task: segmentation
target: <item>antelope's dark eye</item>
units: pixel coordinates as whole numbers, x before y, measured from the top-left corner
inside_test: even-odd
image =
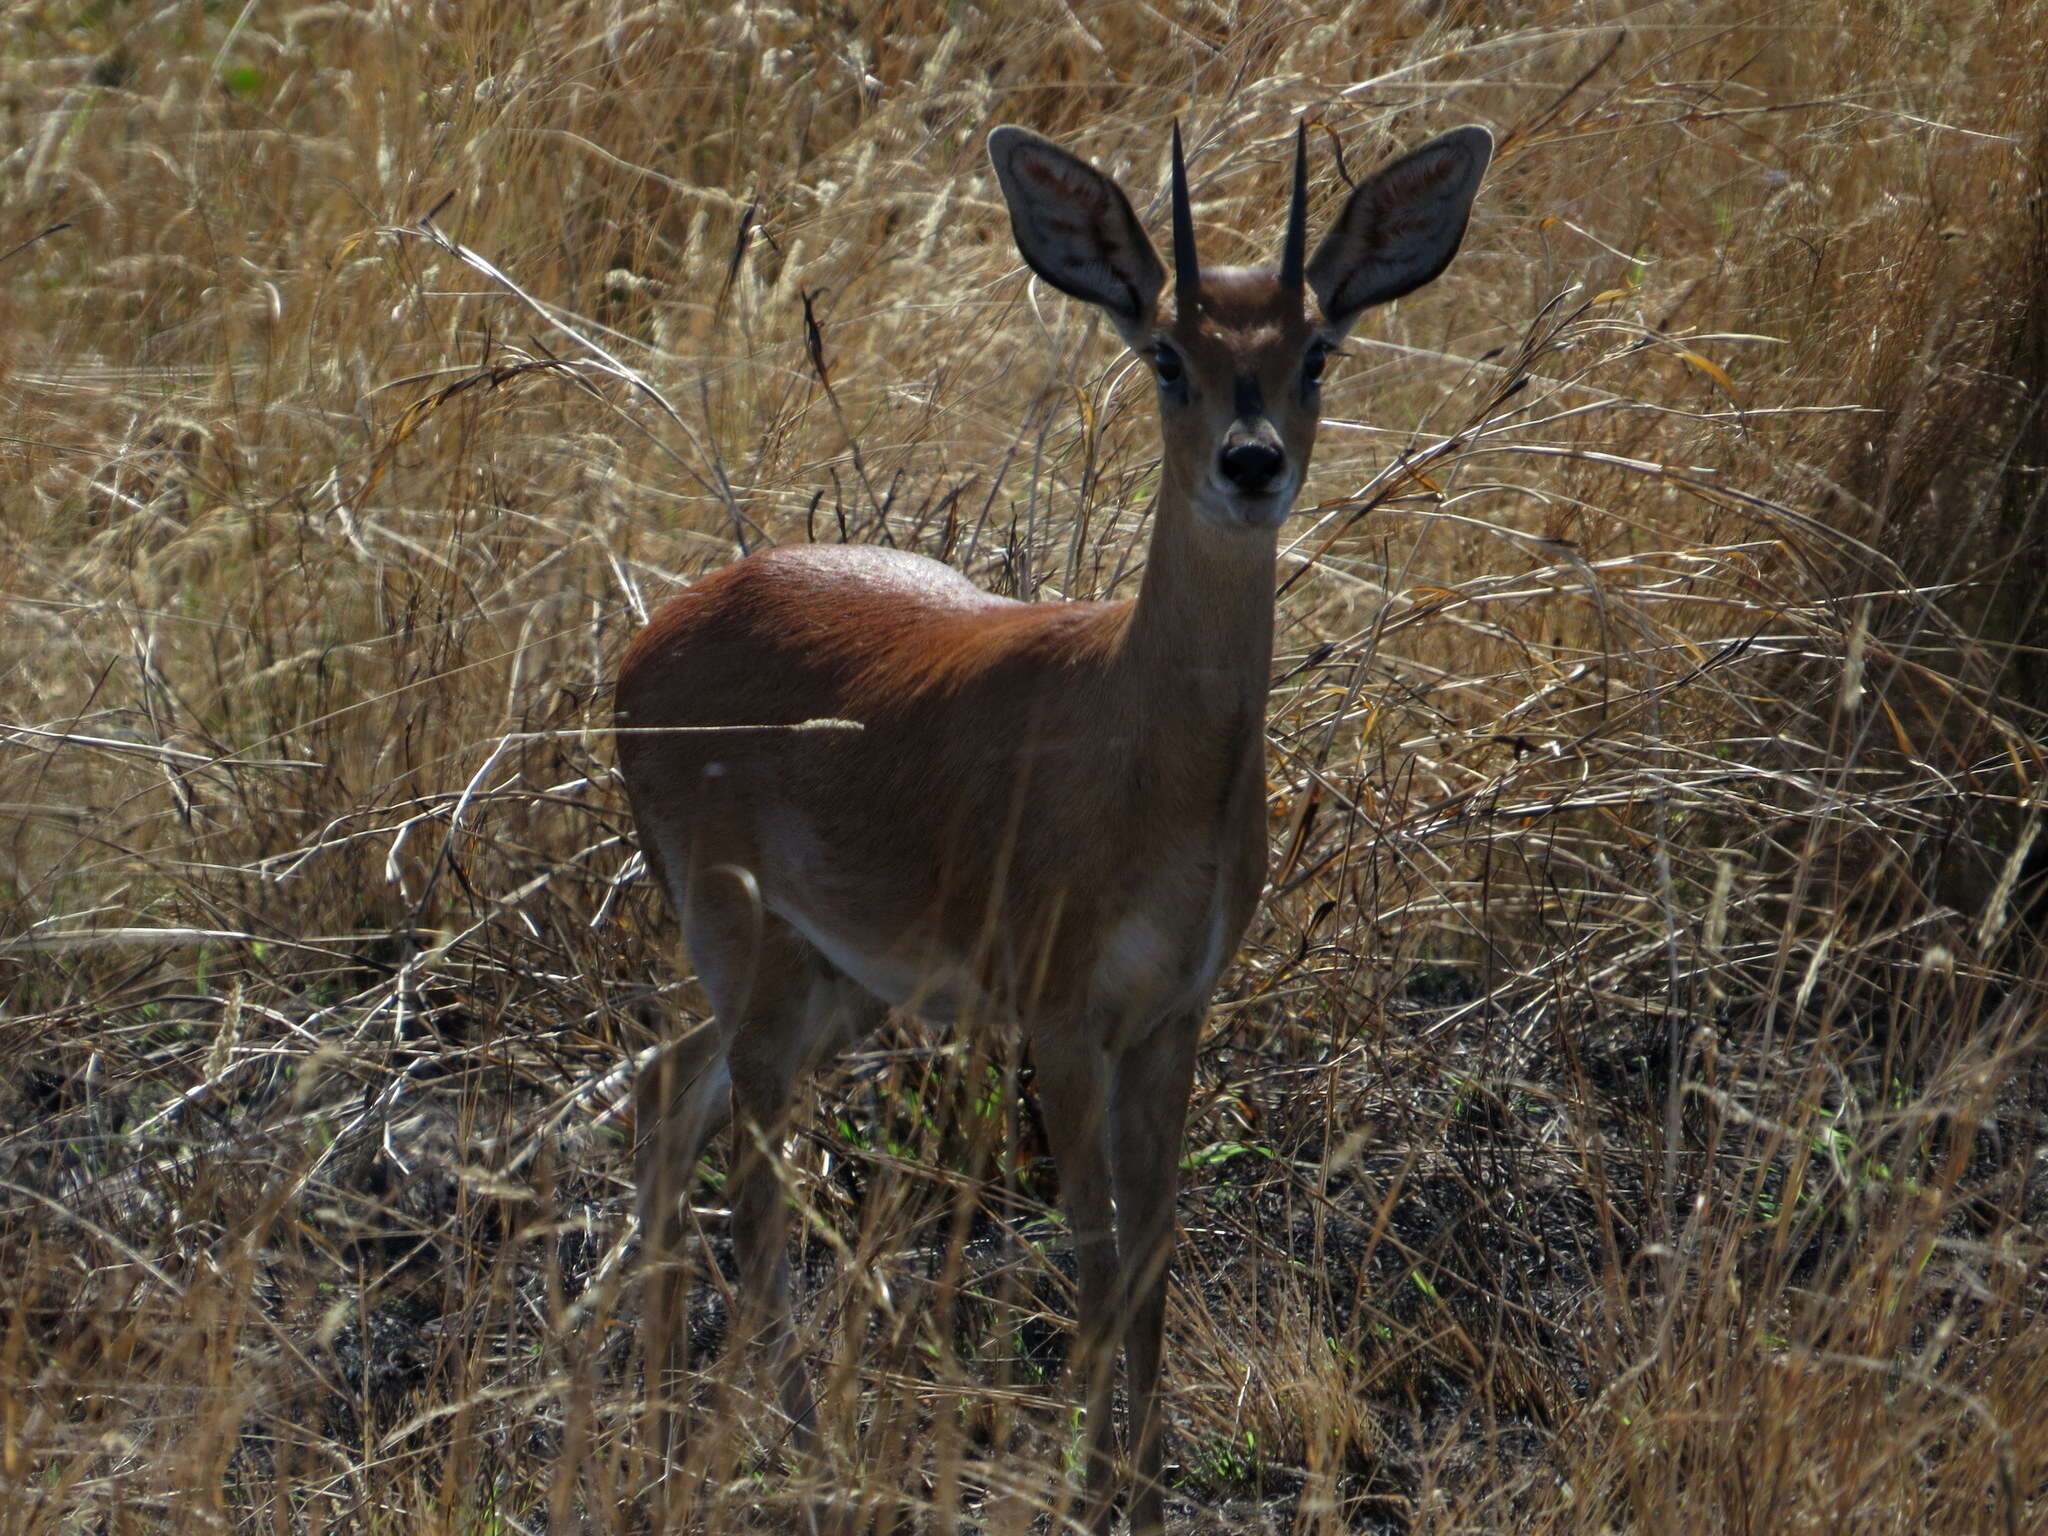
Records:
[[[1170,346],[1162,343],[1155,346],[1152,360],[1158,380],[1163,385],[1171,386],[1180,384],[1185,378],[1184,362]]]
[[[1323,343],[1316,343],[1306,354],[1303,365],[1303,375],[1305,383],[1313,388],[1320,383],[1325,370],[1329,349]]]

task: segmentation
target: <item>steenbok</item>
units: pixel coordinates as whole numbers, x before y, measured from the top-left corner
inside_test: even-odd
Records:
[[[1160,1371],[1165,1294],[1184,1121],[1205,1005],[1260,896],[1268,860],[1264,762],[1278,530],[1300,494],[1315,439],[1325,362],[1363,312],[1431,282],[1457,252],[1493,141],[1482,127],[1461,127],[1392,162],[1354,190],[1312,255],[1306,245],[1306,135],[1297,135],[1292,197],[1276,268],[1200,268],[1177,130],[1172,150],[1172,282],[1116,182],[1040,136],[1006,125],[987,139],[1020,253],[1040,279],[1102,311],[1155,378],[1163,447],[1147,563],[1134,601],[1025,603],[989,595],[942,563],[894,548],[806,545],[767,548],[703,578],[660,610],[633,642],[617,678],[618,757],[648,863],[666,886],[715,1020],[652,1056],[637,1087],[637,1176],[648,1261],[648,1390],[658,1398],[679,1366],[681,1198],[706,1138],[735,1115],[740,1126],[730,1184],[733,1240],[755,1332],[774,1348],[782,1406],[807,1437],[814,1409],[789,1318],[784,1189],[774,1166],[793,1095],[808,1069],[862,1037],[893,1007],[977,1025],[1011,1022],[1025,1033],[1079,1263],[1077,1374],[1086,1394],[1087,1527],[1108,1531],[1119,1482],[1110,1402],[1118,1350],[1127,1364],[1132,1531],[1162,1526]],[[852,721],[859,729],[773,730],[816,720]]]

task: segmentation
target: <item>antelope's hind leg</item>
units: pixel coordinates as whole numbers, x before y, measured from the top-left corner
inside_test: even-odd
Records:
[[[789,1202],[780,1160],[794,1091],[805,1074],[879,1025],[887,1008],[838,972],[806,944],[805,954],[792,979],[796,983],[772,1014],[754,1013],[728,1044],[735,1126],[731,1208],[733,1241],[743,1295],[754,1314],[750,1333],[764,1347],[777,1378],[778,1396],[798,1447],[807,1450],[815,1435],[815,1409],[792,1318],[787,1237]]]
[[[730,1118],[731,1093],[722,1040],[716,1023],[705,1023],[679,1040],[660,1046],[642,1066],[635,1087],[635,1181],[642,1246],[642,1336],[647,1406],[655,1444],[665,1457],[676,1449],[676,1405],[687,1363],[687,1269],[680,1254],[685,1231],[683,1213],[698,1159],[708,1141]]]
[[[806,1072],[880,1024],[887,1008],[840,973],[790,925],[754,903],[751,890],[737,887],[730,903],[695,890],[685,922],[686,942],[713,1007],[714,1021],[659,1051],[644,1068],[635,1094],[638,1120],[637,1181],[647,1272],[644,1322],[650,1402],[665,1408],[686,1364],[685,1269],[676,1259],[685,1229],[681,1214],[696,1161],[710,1137],[730,1120],[736,1125],[728,1184],[733,1246],[740,1274],[738,1316],[728,1334],[728,1347],[754,1339],[768,1346],[779,1399],[801,1448],[813,1437],[815,1412],[791,1320],[786,1201],[779,1157],[795,1089]],[[664,1453],[672,1453],[679,1438],[671,1427],[661,1437]]]

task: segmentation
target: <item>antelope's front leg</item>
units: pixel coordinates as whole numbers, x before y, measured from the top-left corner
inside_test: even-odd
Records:
[[[1042,1036],[1034,1053],[1040,1109],[1059,1171],[1061,1196],[1076,1246],[1079,1277],[1078,1329],[1068,1372],[1084,1386],[1086,1461],[1085,1523],[1090,1532],[1108,1533],[1114,1509],[1114,1465],[1113,1388],[1118,1339],[1117,1257],[1108,1156],[1110,1060],[1094,1042],[1059,1041],[1056,1049]]]
[[[1128,1382],[1133,1493],[1130,1527],[1132,1536],[1154,1536],[1163,1529],[1163,1399],[1159,1389],[1168,1276],[1174,1243],[1175,1206],[1186,1117],[1202,1010],[1173,1014],[1117,1061],[1111,1105],[1111,1155],[1121,1257],[1120,1296]]]

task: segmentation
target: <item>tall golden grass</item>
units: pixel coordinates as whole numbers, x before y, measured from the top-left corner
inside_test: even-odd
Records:
[[[1137,5],[1087,1],[766,9],[445,0],[443,4],[16,7],[0,25],[0,380],[0,1533],[191,1530],[1043,1530],[1074,1442],[1064,1388],[1065,1254],[1017,1057],[900,1022],[831,1077],[791,1156],[825,1447],[789,1468],[744,1359],[723,1366],[716,1167],[704,1187],[703,1379],[686,1463],[657,1488],[641,1425],[623,1100],[628,1058],[696,1004],[634,862],[603,736],[611,662],[649,605],[745,545],[836,538],[916,546],[1020,597],[1130,592],[1157,450],[1147,392],[1101,326],[1021,273],[980,144],[996,121],[1028,122],[1152,190],[1170,119],[1187,131],[1205,253],[1268,259],[1295,117],[1312,126],[1319,217],[1385,153],[1471,119],[1503,139],[1463,255],[1444,281],[1370,319],[1334,370],[1309,505],[1287,531],[1271,738],[1274,890],[1216,1004],[1195,1100],[1169,1352],[1175,1526],[1190,1531],[2037,1531],[2048,1521],[2048,1125],[2040,846],[2048,477],[2048,9],[2034,0]]]

